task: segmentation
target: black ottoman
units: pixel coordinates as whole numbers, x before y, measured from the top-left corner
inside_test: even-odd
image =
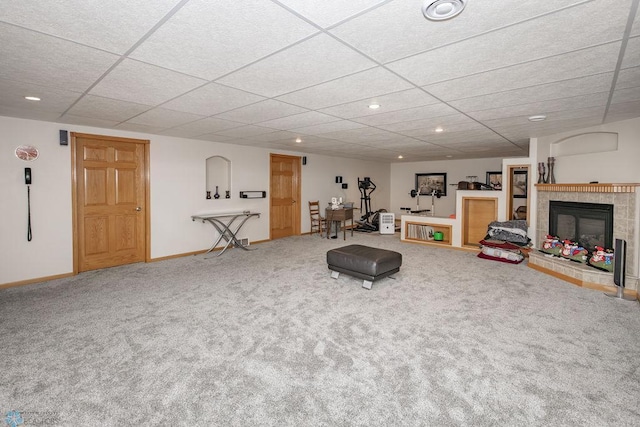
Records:
[[[391,275],[399,271],[402,261],[402,256],[399,252],[359,245],[349,245],[339,248],[327,251],[327,258],[328,268],[332,270],[331,277],[337,279],[341,272],[355,277],[363,279],[363,287],[371,290],[372,282]]]

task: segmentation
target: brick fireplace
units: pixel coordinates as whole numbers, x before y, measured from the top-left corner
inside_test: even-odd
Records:
[[[638,243],[636,239],[636,229],[638,225],[638,199],[636,190],[640,184],[536,184],[537,194],[537,223],[535,229],[535,243],[537,248],[549,231],[549,217],[550,201],[577,202],[599,204],[610,204],[614,206],[613,231],[613,239],[623,239],[627,241],[626,289],[630,291],[638,291],[638,270],[637,259]],[[544,255],[538,251],[531,251],[528,263],[530,267],[556,276],[578,285],[597,289],[610,290],[609,286],[614,286],[612,273],[604,272],[586,265]]]

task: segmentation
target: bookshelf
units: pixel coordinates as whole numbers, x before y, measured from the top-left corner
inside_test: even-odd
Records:
[[[448,225],[426,223],[420,222],[415,222],[407,221],[405,225],[405,231],[404,240],[409,241],[440,245],[446,245],[451,246],[452,231],[452,227]],[[439,241],[434,240],[430,233],[431,231],[436,232],[442,232],[444,236],[443,240]]]

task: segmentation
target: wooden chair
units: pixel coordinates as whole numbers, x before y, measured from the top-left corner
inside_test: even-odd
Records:
[[[320,212],[319,201],[309,201],[309,208],[310,216],[311,228],[310,235],[317,231],[322,237],[322,233],[326,230],[326,218],[322,217]]]

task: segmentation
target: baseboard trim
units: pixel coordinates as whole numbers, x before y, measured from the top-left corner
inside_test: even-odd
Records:
[[[45,282],[57,279],[71,277],[77,274],[70,272],[63,274],[48,276],[25,280],[0,284],[0,289],[10,288],[15,287],[28,285],[41,282]],[[198,255],[207,252],[208,248],[203,250],[195,251],[154,258],[148,260],[145,262],[155,262],[190,256]],[[251,242],[251,245],[267,242],[270,240],[263,240]],[[214,251],[218,251],[223,248],[215,248]]]
[[[616,286],[611,286],[603,285],[595,283],[587,282],[568,276],[546,268],[540,266],[535,264],[528,263],[528,267],[533,269],[568,282],[573,284],[577,286],[604,292],[616,292]],[[640,302],[640,294],[635,290],[625,289],[623,294],[634,297]]]
[[[193,256],[202,254],[208,252],[208,248],[203,250],[201,250],[183,253],[166,256],[162,257],[152,258],[147,262],[155,262],[173,259],[189,256]],[[271,241],[267,239],[268,240],[252,241],[249,243],[252,245],[254,245]],[[222,250],[222,247],[217,247],[211,252],[214,252]],[[233,249],[231,246],[229,249]]]
[[[52,280],[74,276],[74,272],[69,272],[71,273],[67,273],[56,275],[48,276],[25,280],[13,282],[6,283],[0,285],[0,289],[4,289],[8,288],[21,286],[28,285],[36,283],[49,281]]]

